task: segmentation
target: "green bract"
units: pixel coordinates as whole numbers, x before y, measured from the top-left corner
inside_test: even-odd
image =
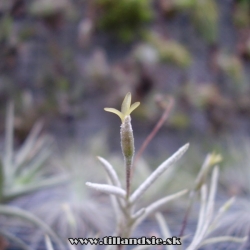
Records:
[[[122,122],[123,123],[124,123],[125,117],[131,114],[131,112],[137,108],[140,104],[140,102],[135,102],[135,103],[131,105],[131,94],[132,93],[128,92],[125,97],[122,104],[121,109],[121,111],[118,110],[113,108],[104,108],[105,111],[110,112],[117,114],[120,118]]]

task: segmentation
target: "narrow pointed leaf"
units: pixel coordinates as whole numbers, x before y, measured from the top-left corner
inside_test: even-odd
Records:
[[[206,237],[208,229],[212,222],[212,219],[214,215],[214,206],[215,196],[217,188],[217,184],[218,180],[219,170],[217,166],[213,169],[213,170],[211,183],[209,193],[208,199],[206,207],[205,216],[205,220],[203,224],[202,229],[200,232],[200,234],[201,240]]]
[[[217,243],[222,242],[228,242],[230,241],[236,243],[244,243],[247,239],[248,237],[247,236],[242,238],[229,236],[219,236],[221,237],[216,237],[207,239],[202,242],[199,246],[200,247],[205,245]]]
[[[18,151],[16,155],[15,162],[16,166],[19,166],[23,164],[25,160],[26,159],[27,159],[30,152],[33,148],[35,143],[38,138],[39,134],[41,131],[43,127],[43,123],[44,122],[40,121],[36,123],[32,129],[20,150]]]
[[[30,222],[35,225],[41,229],[51,237],[62,249],[65,249],[64,245],[62,242],[52,229],[46,224],[41,220],[32,214],[19,208],[14,207],[5,205],[0,205],[0,214],[2,215],[13,216],[11,217],[15,216],[19,218],[23,219]]]
[[[4,202],[6,202],[14,199],[26,194],[30,193],[34,191],[53,186],[62,184],[68,181],[70,177],[66,176],[62,176],[60,177],[52,177],[48,179],[42,180],[36,183],[31,183],[33,184],[26,185],[21,188],[22,187],[19,187],[15,190],[9,190],[5,192],[3,197],[2,198]]]
[[[162,214],[158,212],[155,216],[160,228],[164,239],[166,239],[171,237],[174,235],[171,235],[170,230]],[[171,245],[166,245],[166,250],[174,250],[174,247]]]
[[[117,197],[125,198],[126,194],[126,192],[122,189],[118,187],[110,185],[104,184],[100,184],[87,182],[86,185],[91,188],[102,192],[107,194],[114,195],[119,196]]]
[[[47,250],[54,250],[52,243],[48,235],[45,235],[45,242]]]
[[[146,180],[142,183],[132,195],[130,199],[130,201],[132,204],[136,202],[145,192],[163,173],[166,169],[170,167],[179,160],[184,153],[185,153],[189,146],[189,144],[187,144],[182,147],[175,153],[158,167]]]
[[[112,108],[104,108],[105,111],[114,113],[119,116],[122,121],[123,119],[123,115],[119,110]]]
[[[146,209],[144,208],[143,208],[138,211],[133,215],[133,219],[136,220],[137,219],[145,213]]]
[[[129,93],[131,92],[127,93],[125,97],[121,106],[121,111],[124,115],[129,109],[131,104],[131,93]]]
[[[130,115],[128,114],[132,113],[132,111],[136,109],[140,104],[140,102],[135,102],[135,103],[130,106],[132,107],[130,107],[127,115]]]
[[[112,166],[108,161],[101,157],[97,157],[102,164],[106,171],[110,179],[112,184],[118,187],[121,187],[121,184],[118,177],[116,172]]]
[[[176,193],[172,195],[167,196],[154,202],[146,208],[144,214],[135,222],[134,227],[134,228],[140,224],[146,217],[155,212],[163,205],[169,202],[178,198],[187,193],[187,190],[183,190],[181,191]]]
[[[203,184],[201,188],[201,207],[200,207],[198,223],[195,234],[192,241],[188,247],[187,250],[192,250],[196,249],[202,239],[201,236],[201,232],[203,228],[203,226],[206,221],[205,214],[206,216],[207,198],[207,188],[206,184]]]
[[[217,226],[219,221],[222,216],[232,205],[235,201],[235,197],[232,197],[221,206],[217,214],[213,220],[213,221],[208,230],[211,232],[211,231],[215,230],[215,229]]]

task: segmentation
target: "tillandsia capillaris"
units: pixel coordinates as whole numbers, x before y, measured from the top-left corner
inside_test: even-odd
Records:
[[[133,110],[138,107],[140,103],[138,102],[131,105],[131,93],[128,93],[125,97],[120,111],[112,108],[105,108],[105,111],[112,112],[118,115],[121,119],[122,124],[121,127],[121,146],[126,168],[126,192],[122,187],[121,182],[116,172],[110,163],[106,160],[100,157],[98,157],[104,168],[107,173],[110,184],[100,184],[88,182],[85,184],[92,188],[105,193],[111,195],[111,199],[116,215],[117,227],[114,236],[119,236],[123,238],[128,238],[136,227],[149,215],[155,212],[163,205],[172,200],[176,199],[185,194],[188,190],[183,190],[172,195],[167,196],[156,201],[144,208],[136,209],[136,206],[139,200],[158,178],[169,168],[179,160],[189,147],[189,143],[182,147],[175,153],[158,167],[154,171],[132,194],[130,193],[131,175],[131,168],[133,164],[134,150],[134,139],[130,115]],[[115,246],[108,246],[107,249],[111,249]],[[122,246],[117,246],[117,249],[122,249]]]
[[[33,192],[43,188],[47,188],[65,182],[69,179],[65,176],[61,176],[45,177],[45,171],[44,167],[50,156],[53,151],[52,148],[51,138],[41,134],[42,127],[43,127],[41,122],[36,123],[22,146],[16,150],[14,150],[14,105],[11,101],[8,106],[6,119],[5,148],[3,154],[1,151],[0,160],[0,203],[6,203],[14,199]]]
[[[36,124],[28,136],[25,142],[18,150],[14,150],[14,106],[13,102],[9,102],[7,110],[4,152],[0,152],[0,215],[8,216],[21,219],[24,221],[34,224],[45,232],[56,242],[63,247],[63,244],[56,234],[48,225],[28,211],[8,205],[7,204],[8,202],[38,190],[65,182],[68,178],[63,176],[51,177],[45,177],[42,167],[51,154],[51,143],[49,138],[40,134],[42,127],[41,122]],[[10,233],[5,228],[0,230],[0,235],[2,235],[13,242],[17,243],[20,248],[25,249],[30,249],[28,246],[15,236]]]

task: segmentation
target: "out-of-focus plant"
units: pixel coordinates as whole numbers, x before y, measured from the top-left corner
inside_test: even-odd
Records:
[[[118,1],[114,0],[95,0],[97,9],[100,11],[100,15],[98,19],[98,26],[102,29],[114,32],[121,40],[125,42],[130,41],[134,38],[135,34],[141,31],[143,24],[149,21],[152,17],[151,1],[147,0],[129,0],[131,1],[122,0]]]
[[[7,14],[5,15],[4,15],[0,22],[0,30],[1,28],[0,40],[1,42],[5,40],[5,42],[10,38],[10,34],[12,29],[12,23],[13,21],[9,14],[8,16]]]
[[[241,37],[243,38],[239,39],[237,47],[239,53],[244,59],[248,59],[249,61],[250,55],[250,36],[244,32],[243,31]]]
[[[37,123],[22,146],[19,150],[14,150],[14,107],[13,103],[9,103],[7,111],[5,142],[5,150],[1,153],[0,172],[0,214],[14,218],[19,218],[27,222],[29,222],[35,225],[47,233],[60,245],[62,245],[61,241],[55,233],[45,223],[35,216],[27,211],[8,205],[6,203],[16,198],[19,198],[29,193],[61,183],[67,179],[64,177],[44,177],[48,174],[43,167],[48,159],[52,150],[51,145],[51,139],[40,134],[42,127],[42,123]],[[15,236],[7,232],[7,229],[0,231],[0,234],[18,244],[23,249],[30,249],[28,246]]]
[[[52,16],[58,14],[64,14],[68,13],[68,12],[72,6],[69,0],[57,0],[53,1],[45,0],[35,0],[37,1],[33,1],[30,7],[30,10],[31,14],[41,17],[47,17]]]
[[[62,250],[66,249],[65,248],[63,242],[51,228],[41,220],[40,219],[29,212],[22,209],[18,208],[8,205],[0,205],[0,214],[4,216],[8,216],[8,217],[21,219],[27,223],[30,223],[34,225],[50,236],[57,245],[61,247]],[[33,249],[29,247],[29,246],[16,236],[8,232],[6,228],[4,229],[0,229],[0,235],[1,235],[12,242],[13,242],[17,245],[22,249],[26,250],[30,250]]]
[[[185,85],[181,87],[180,92],[181,98],[185,98],[186,102],[193,107],[197,108],[198,109],[205,109],[208,105],[217,103],[219,105],[223,100],[223,98],[218,88],[215,84],[211,83],[203,83],[197,84],[190,82],[185,84]]]
[[[210,244],[213,244],[221,242],[228,242],[230,241],[238,243],[242,243],[246,241],[247,237],[241,238],[229,236],[209,236],[218,226],[220,222],[221,218],[228,209],[232,204],[234,202],[234,198],[229,199],[218,211],[216,214],[214,213],[215,207],[215,197],[217,190],[218,177],[219,171],[218,167],[215,167],[213,170],[211,182],[210,187],[208,193],[208,188],[206,183],[201,178],[201,184],[200,188],[201,198],[201,204],[197,226],[196,231],[190,244],[186,250],[194,250],[198,249],[202,246]],[[207,164],[211,166],[217,163],[221,159],[217,157],[219,156],[215,156],[210,158],[211,163]]]
[[[3,203],[37,190],[61,183],[66,180],[66,176],[44,177],[49,173],[43,168],[52,151],[51,145],[51,138],[40,134],[42,127],[42,123],[38,123],[36,124],[26,140],[19,150],[14,150],[14,106],[11,102],[8,107],[6,123],[5,146],[5,151],[2,155],[0,169],[1,173],[0,192],[0,202]]]
[[[249,26],[250,22],[250,2],[247,0],[239,0],[241,1],[237,1],[237,3],[235,3],[234,15],[233,18],[235,25],[241,28],[246,28]]]
[[[174,13],[181,11],[188,10],[193,7],[194,7],[195,3],[195,0],[167,0],[169,1],[164,0],[160,0],[159,3],[161,10],[168,16]]]
[[[152,33],[147,33],[145,34],[145,38],[150,44],[154,46],[159,55],[160,59],[164,62],[168,62],[173,63],[181,67],[186,67],[190,65],[191,61],[191,56],[188,50],[182,45],[176,41],[165,39],[161,36],[155,32],[150,32]]]
[[[86,187],[85,182],[90,178],[99,181],[105,179],[100,176],[96,177],[96,169],[90,166],[96,165],[96,159],[90,156],[90,154],[82,152],[79,147],[73,146],[67,148],[54,157],[51,163],[53,167],[58,169],[70,177],[68,182],[62,187],[56,188],[55,193],[51,193],[51,197],[47,198],[46,203],[35,205],[35,204],[29,209],[51,227],[62,238],[70,238],[87,237],[98,233],[100,235],[108,234],[111,230],[112,218],[111,212],[108,206],[106,205],[107,201],[106,197],[98,196],[94,194]],[[34,249],[37,243],[43,236],[41,231],[34,238],[32,245]]]
[[[222,180],[221,181],[226,190],[230,193],[234,195],[249,196],[250,194],[250,168],[249,161],[250,143],[247,137],[244,138],[240,136],[238,140],[234,139],[227,139],[224,143],[228,144],[225,150],[224,148],[224,153],[227,157],[226,167],[224,168]],[[237,171],[234,170],[237,169]]]
[[[163,12],[165,12],[167,16],[171,16],[174,12],[175,13],[183,11],[188,11],[189,14],[193,22],[193,24],[201,35],[209,44],[213,44],[217,42],[218,20],[219,15],[218,11],[218,7],[215,0],[169,0],[171,1],[162,0],[160,1],[160,6]]]
[[[216,43],[217,39],[218,25],[218,19],[219,17],[218,8],[217,4],[215,0],[195,0],[195,3],[193,8],[191,12],[191,17],[193,20],[193,22],[200,34],[205,38],[208,43],[212,44]]]
[[[45,0],[35,0],[30,3],[29,8],[29,13],[33,16],[42,20],[46,27],[51,30],[60,30],[66,22],[64,22],[68,19],[72,19],[76,17],[75,16],[72,2],[68,0],[57,0],[53,1]]]
[[[238,92],[236,93],[244,93],[244,90],[245,92],[247,86],[245,82],[246,81],[245,76],[244,68],[242,62],[239,57],[235,55],[231,55],[224,53],[219,53],[217,56],[217,61],[216,61],[219,68],[227,75],[231,78],[233,82],[233,86],[231,86],[232,91],[233,90]]]
[[[213,232],[218,228],[221,223],[222,217],[224,214],[231,206],[234,201],[234,197],[225,202],[222,207],[218,210],[217,214],[214,213],[215,207],[215,196],[217,191],[217,187],[219,171],[217,164],[222,161],[222,157],[220,154],[212,153],[206,156],[206,158],[192,187],[189,192],[189,203],[183,222],[180,234],[184,241],[187,237],[184,233],[190,211],[193,205],[194,199],[196,194],[200,193],[201,205],[198,220],[196,231],[187,249],[192,250],[198,249],[202,246],[209,244],[213,244],[221,242],[229,242],[242,243],[246,241],[246,237],[243,238],[233,237],[231,235],[227,236],[213,236]],[[208,188],[207,181],[210,170],[214,167],[212,175],[209,194],[207,190]]]
[[[222,175],[220,183],[224,191],[230,195],[237,195],[237,201],[233,209],[228,213],[226,215],[217,231],[217,234],[220,234],[221,230],[227,232],[227,234],[234,235],[240,237],[248,235],[248,246],[246,242],[246,245],[241,249],[248,249],[250,236],[249,237],[250,227],[250,218],[249,214],[250,204],[250,172],[249,157],[250,147],[249,136],[233,138],[227,138],[222,144],[222,148],[224,149],[225,161],[226,159],[225,165],[222,171]]]
[[[222,216],[228,209],[232,205],[234,198],[229,200],[221,207],[216,215],[214,215],[215,193],[216,195],[218,172],[218,168],[214,168],[211,184],[210,191],[211,192],[207,193],[207,186],[204,184],[201,188],[201,202],[202,202],[199,215],[199,219],[197,227],[196,232],[190,245],[186,250],[195,250],[204,245],[230,241],[240,243],[246,242],[247,237],[241,238],[234,237],[230,236],[213,237],[207,238],[209,234],[216,229]]]

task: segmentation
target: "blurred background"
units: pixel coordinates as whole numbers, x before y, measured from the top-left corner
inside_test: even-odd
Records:
[[[57,0],[53,1],[45,0],[34,1],[24,0],[2,0],[0,4],[1,53],[0,68],[0,114],[3,121],[8,100],[15,100],[15,120],[16,140],[22,142],[35,121],[41,118],[45,120],[47,129],[60,139],[73,138],[82,143],[103,130],[109,135],[109,142],[114,150],[118,147],[119,119],[104,112],[103,107],[119,107],[122,99],[128,91],[132,92],[133,100],[141,102],[141,106],[135,113],[133,117],[138,146],[156,123],[164,111],[154,102],[160,94],[162,99],[172,96],[176,101],[170,117],[161,131],[165,135],[162,141],[156,144],[170,145],[183,136],[189,141],[197,137],[218,140],[223,135],[249,135],[250,126],[249,69],[250,43],[249,29],[250,25],[249,8],[250,3],[246,0],[209,1],[181,0],[141,0],[125,1],[99,0],[92,1],[84,0]],[[3,122],[1,122],[1,135],[3,131]]]
[[[178,184],[189,185],[197,173],[207,153],[214,151],[223,156],[222,168],[226,171],[220,187],[228,196],[236,194],[249,197],[250,189],[250,168],[249,164],[250,140],[250,1],[244,0],[74,0],[0,0],[0,148],[4,153],[6,133],[5,125],[8,102],[14,103],[14,117],[13,121],[14,135],[13,145],[14,151],[23,144],[37,122],[43,122],[43,133],[50,134],[56,152],[62,162],[67,162],[64,158],[71,153],[69,166],[80,155],[84,158],[78,161],[78,166],[87,162],[92,165],[94,176],[99,169],[93,161],[95,155],[109,156],[114,163],[121,162],[119,131],[120,121],[118,117],[104,111],[103,107],[113,107],[119,109],[122,101],[127,92],[132,92],[132,102],[140,101],[141,105],[133,112],[132,117],[136,148],[138,149],[159,120],[171,97],[175,100],[170,115],[145,151],[143,157],[154,167],[187,141],[191,143],[190,149],[181,164],[186,170]],[[184,178],[188,183],[183,183]]]

